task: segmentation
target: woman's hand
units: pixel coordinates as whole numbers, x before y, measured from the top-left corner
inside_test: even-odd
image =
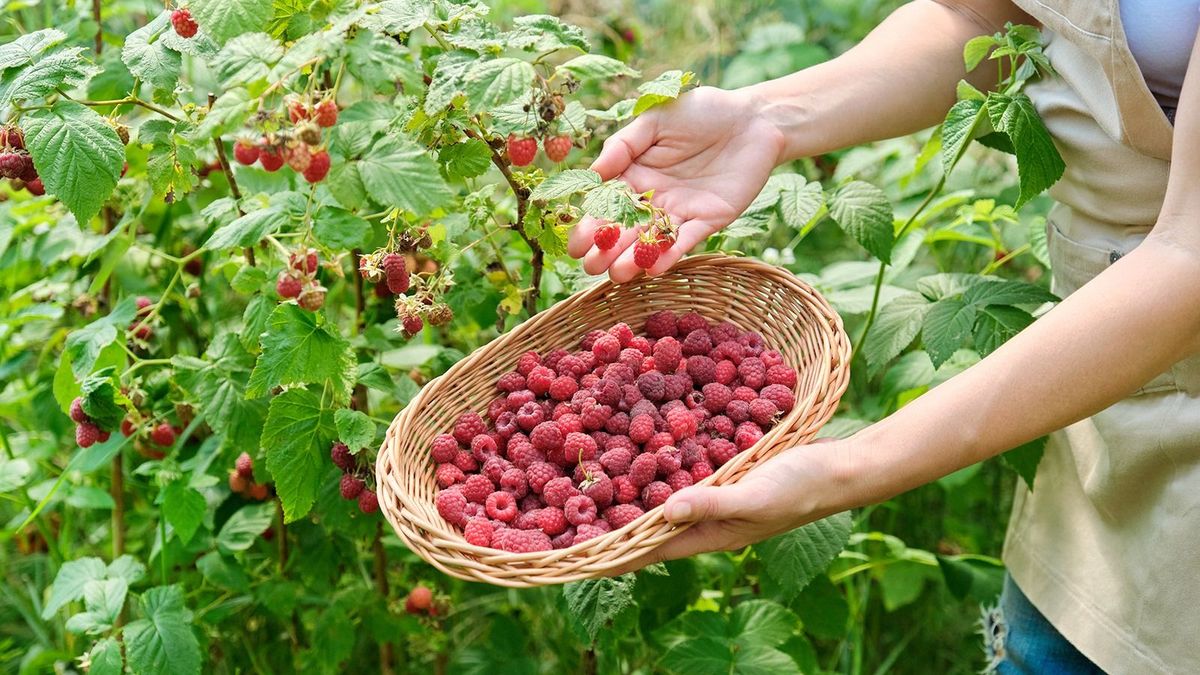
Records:
[[[591,167],[604,179],[621,178],[638,192],[654,191],[652,202],[664,209],[679,228],[675,244],[662,254],[648,274],[661,274],[693,247],[737,218],[758,194],[783,153],[783,134],[762,116],[763,101],[744,90],[734,92],[704,86],[681,96],[677,101],[645,113],[605,141],[602,152]],[[583,268],[592,275],[608,271],[614,282],[632,280],[641,270],[633,263],[633,246],[638,232],[627,229],[614,248],[602,252],[593,245],[594,232],[600,221],[585,217],[572,231],[568,245],[571,256],[584,259]]]
[[[810,445],[789,449],[752,469],[739,482],[719,487],[698,486],[686,488],[671,496],[665,506],[665,515],[671,523],[694,523],[690,528],[634,562],[611,571],[613,575],[633,571],[654,563],[690,556],[702,552],[739,549],[860,504],[854,498],[850,442],[821,439]]]

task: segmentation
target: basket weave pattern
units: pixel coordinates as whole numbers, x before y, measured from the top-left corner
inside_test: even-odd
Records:
[[[615,285],[607,281],[568,298],[472,353],[438,378],[428,383],[390,425],[377,459],[377,489],[381,510],[403,542],[422,558],[444,572],[463,579],[513,587],[557,584],[597,577],[648,552],[686,529],[666,522],[658,506],[626,526],[568,548],[545,552],[516,554],[468,544],[459,529],[442,518],[435,507],[436,484],[429,449],[433,437],[450,429],[458,415],[471,409],[483,413],[494,396],[497,377],[514,368],[519,355],[531,349],[543,354],[556,347],[575,348],[585,332],[624,321],[640,332],[644,319],[658,310],[696,311],[712,322],[728,320],[745,329],[761,332],[768,347],[779,350],[798,374],[795,407],[752,448],[738,454],[699,484],[718,485],[734,482],[756,464],[791,446],[810,440],[834,412],[848,382],[850,346],[839,316],[818,293],[791,273],[759,261],[716,254],[688,257],[662,276]]]

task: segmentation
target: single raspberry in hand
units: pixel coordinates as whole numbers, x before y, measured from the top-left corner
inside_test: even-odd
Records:
[[[594,243],[599,250],[606,251],[612,249],[619,241],[621,234],[621,228],[617,225],[613,223],[607,223],[597,228],[594,234]]]

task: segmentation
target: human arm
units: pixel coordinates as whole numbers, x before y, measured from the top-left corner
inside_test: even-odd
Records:
[[[640,192],[654,190],[654,200],[679,226],[677,241],[648,273],[660,274],[701,241],[734,220],[758,194],[774,167],[783,162],[873,140],[905,135],[938,123],[955,100],[955,84],[966,75],[962,57],[963,45],[973,37],[998,31],[1006,21],[1030,21],[1008,0],[916,0],[896,10],[858,45],[835,59],[776,80],[732,91],[706,87],[687,93],[674,103],[649,111],[609,138],[592,167],[605,179],[620,177]],[[616,246],[604,252],[591,245],[598,221],[585,217],[570,235],[569,253],[583,259],[584,270],[596,275],[607,270],[614,281],[627,281],[641,272],[633,262],[634,229],[625,232]],[[972,75],[982,89],[993,83],[982,70]]]

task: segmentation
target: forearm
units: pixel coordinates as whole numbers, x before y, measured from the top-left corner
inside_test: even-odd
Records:
[[[885,420],[850,439],[845,449],[847,476],[844,508],[882,500],[1014,447],[1100,411],[1128,395],[1181,358],[1196,351],[1200,325],[1200,253],[1169,238],[1151,235],[1144,243],[978,364],[925,394]]]
[[[785,142],[780,161],[788,161],[862,143],[909,134],[939,123],[955,100],[956,83],[967,76],[962,57],[963,47],[970,38],[998,31],[1005,21],[1026,22],[1029,18],[1005,0],[943,2],[917,0],[896,10],[857,46],[833,60],[778,79],[744,89],[762,102],[764,116],[781,130]],[[968,79],[984,90],[995,83],[995,69],[980,68]]]

